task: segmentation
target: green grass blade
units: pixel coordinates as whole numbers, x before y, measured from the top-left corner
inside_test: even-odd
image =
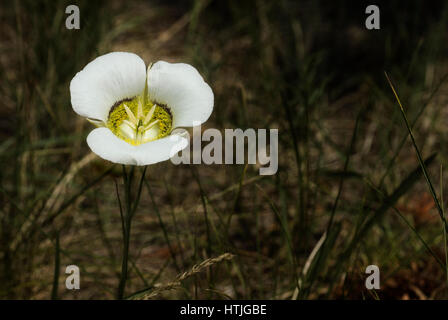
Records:
[[[417,145],[410,125],[403,107],[397,92],[390,79],[387,73],[385,71],[385,75],[392,90],[400,108],[401,113],[405,122],[407,128],[413,145],[417,155],[418,159],[420,165],[431,194],[438,210],[440,217],[444,224],[446,229],[448,230],[448,225],[446,221],[439,201],[435,192],[434,187],[432,183],[421,155],[420,151]]]

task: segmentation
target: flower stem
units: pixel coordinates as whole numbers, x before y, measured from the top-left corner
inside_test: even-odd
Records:
[[[130,224],[128,224],[127,231],[124,236],[123,243],[122,269],[118,290],[118,294],[117,298],[119,299],[123,299],[127,279],[128,265],[129,248],[130,236]]]
[[[119,203],[122,226],[123,244],[122,267],[117,296],[118,299],[123,299],[125,293],[126,283],[128,276],[129,245],[130,243],[131,225],[132,219],[138,206],[140,199],[141,191],[146,171],[146,166],[142,173],[134,201],[132,201],[132,193],[133,195],[132,185],[135,167],[132,166],[128,172],[126,172],[126,168],[123,164],[123,176],[125,199],[125,205],[123,209],[117,186],[116,187],[117,198]]]

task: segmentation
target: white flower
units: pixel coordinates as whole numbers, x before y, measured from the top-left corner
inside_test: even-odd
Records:
[[[124,52],[113,52],[99,57],[91,62],[73,78],[70,84],[71,101],[74,111],[99,127],[87,136],[87,142],[92,151],[102,158],[115,163],[134,165],[147,165],[167,160],[188,145],[188,141],[180,135],[172,134],[172,130],[177,127],[188,127],[206,122],[213,110],[214,98],[212,90],[195,68],[188,64],[159,61],[147,68],[141,58],[135,54]]]

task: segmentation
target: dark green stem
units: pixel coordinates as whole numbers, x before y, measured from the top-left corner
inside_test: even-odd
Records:
[[[127,279],[128,269],[129,244],[130,240],[130,223],[126,223],[126,230],[124,234],[123,245],[122,267],[121,275],[118,290],[118,299],[123,299]]]
[[[122,226],[123,242],[123,246],[122,265],[117,297],[119,299],[123,299],[125,293],[126,283],[128,276],[128,271],[129,249],[131,229],[131,223],[139,202],[143,183],[146,171],[146,166],[142,173],[136,195],[134,201],[132,201],[132,183],[135,167],[130,168],[129,172],[126,172],[126,168],[123,164],[123,176],[125,196],[125,204],[124,211],[122,206],[117,185],[116,188],[117,198],[119,203]]]

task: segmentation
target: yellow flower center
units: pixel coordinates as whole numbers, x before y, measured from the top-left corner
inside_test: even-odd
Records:
[[[137,145],[159,139],[170,134],[172,127],[172,115],[166,107],[158,105],[148,100],[144,101],[143,96],[139,96],[132,99],[129,99],[118,102],[111,110],[106,125],[116,136],[133,145]]]

